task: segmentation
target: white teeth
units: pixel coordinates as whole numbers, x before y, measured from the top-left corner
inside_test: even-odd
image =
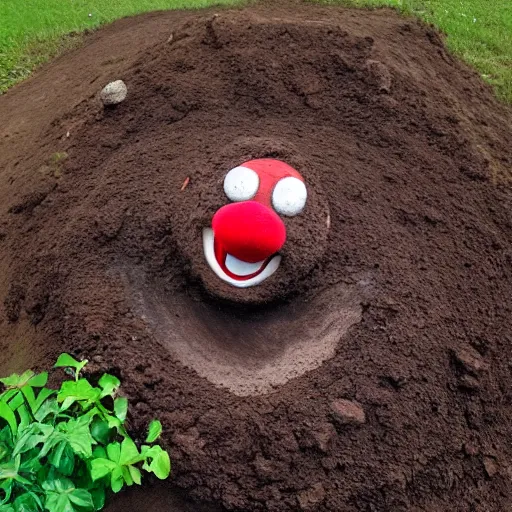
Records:
[[[266,260],[254,263],[245,262],[227,253],[225,264],[226,268],[232,273],[238,276],[247,276],[256,273],[262,267]]]
[[[226,274],[219,264],[215,256],[214,241],[214,236],[212,228],[205,228],[203,231],[203,246],[205,257],[210,267],[220,279],[236,287],[243,288],[254,286],[262,282],[273,274],[279,267],[281,260],[281,255],[274,256],[260,273],[252,278],[244,280],[237,280],[230,277]],[[226,267],[234,274],[241,276],[250,275],[258,271],[262,266],[264,262],[260,262],[253,264],[247,263],[239,260],[228,254],[226,261]],[[253,269],[256,265],[256,270]]]

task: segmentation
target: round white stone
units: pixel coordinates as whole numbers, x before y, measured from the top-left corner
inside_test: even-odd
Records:
[[[302,212],[305,206],[307,198],[307,190],[304,182],[294,177],[287,177],[280,180],[275,187],[272,196],[272,201],[274,209],[280,214],[287,216],[295,216]]]
[[[239,166],[229,171],[225,177],[224,182],[224,191],[226,195],[231,201],[236,202],[244,201],[252,199],[257,193],[259,186],[259,177],[257,173],[251,169],[243,166]]]
[[[127,94],[127,88],[125,83],[121,80],[116,80],[106,85],[102,90],[100,94],[100,97],[104,105],[113,105],[121,103],[126,98]]]

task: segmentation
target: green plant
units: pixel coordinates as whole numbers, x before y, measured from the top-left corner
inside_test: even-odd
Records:
[[[102,510],[108,490],[118,492],[123,486],[141,483],[141,470],[154,473],[161,480],[170,475],[170,460],[167,452],[154,443],[161,434],[162,426],[157,419],[150,423],[145,443],[138,447],[128,434],[125,425],[128,406],[127,399],[116,394],[121,382],[114,376],[105,373],[94,386],[80,374],[88,361],[79,362],[67,354],[61,354],[54,367],[63,367],[72,378],[64,381],[58,391],[47,388],[48,372],[37,374],[30,370],[0,380],[6,388],[0,395],[0,512],[81,512]]]

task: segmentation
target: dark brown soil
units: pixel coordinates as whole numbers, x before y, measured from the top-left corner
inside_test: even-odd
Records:
[[[121,377],[132,406],[131,427],[139,433],[152,417],[159,416],[165,425],[164,440],[173,457],[173,486],[119,497],[118,510],[200,510],[199,505],[171,505],[176,491],[214,511],[504,511],[512,508],[512,155],[512,110],[498,103],[477,75],[450,55],[436,31],[388,10],[362,11],[288,3],[231,10],[154,14],[119,21],[89,36],[83,48],[64,55],[0,98],[0,327],[1,373],[48,365],[64,350],[91,360],[91,371],[110,371]],[[284,159],[302,173],[311,192],[304,214],[286,221],[288,234],[280,270],[261,286],[246,290],[232,288],[217,279],[202,256],[201,232],[225,200],[221,189],[224,173],[248,159],[265,156]],[[125,103],[104,111],[97,97],[102,87],[111,80],[124,79],[130,92]]]
[[[106,508],[104,512],[138,512],[143,511],[154,512],[221,512],[225,509],[217,505],[211,504],[199,504],[190,500],[185,496],[185,492],[175,488],[166,482],[155,484],[149,484],[145,482],[143,487],[134,487],[124,490],[112,500]]]

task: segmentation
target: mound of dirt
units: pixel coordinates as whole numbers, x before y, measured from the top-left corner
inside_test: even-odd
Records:
[[[83,48],[64,55],[0,98],[0,325],[1,373],[49,365],[62,350],[91,360],[91,370],[118,374],[133,406],[130,421],[136,433],[157,415],[165,425],[164,442],[171,452],[175,484],[190,499],[212,504],[214,510],[264,511],[507,511],[512,505],[512,366],[510,362],[512,339],[512,111],[497,102],[479,76],[451,56],[435,30],[388,10],[362,11],[290,3],[233,10],[160,13],[122,20],[89,36]],[[239,290],[218,279],[204,260],[201,235],[217,209],[228,202],[221,188],[226,171],[248,160],[265,157],[283,159],[301,173],[309,189],[308,203],[302,215],[284,219],[288,234],[279,270],[260,286]],[[128,85],[128,98],[118,106],[104,109],[98,94],[108,82],[121,78]],[[137,510],[167,510],[164,499],[147,497]]]

